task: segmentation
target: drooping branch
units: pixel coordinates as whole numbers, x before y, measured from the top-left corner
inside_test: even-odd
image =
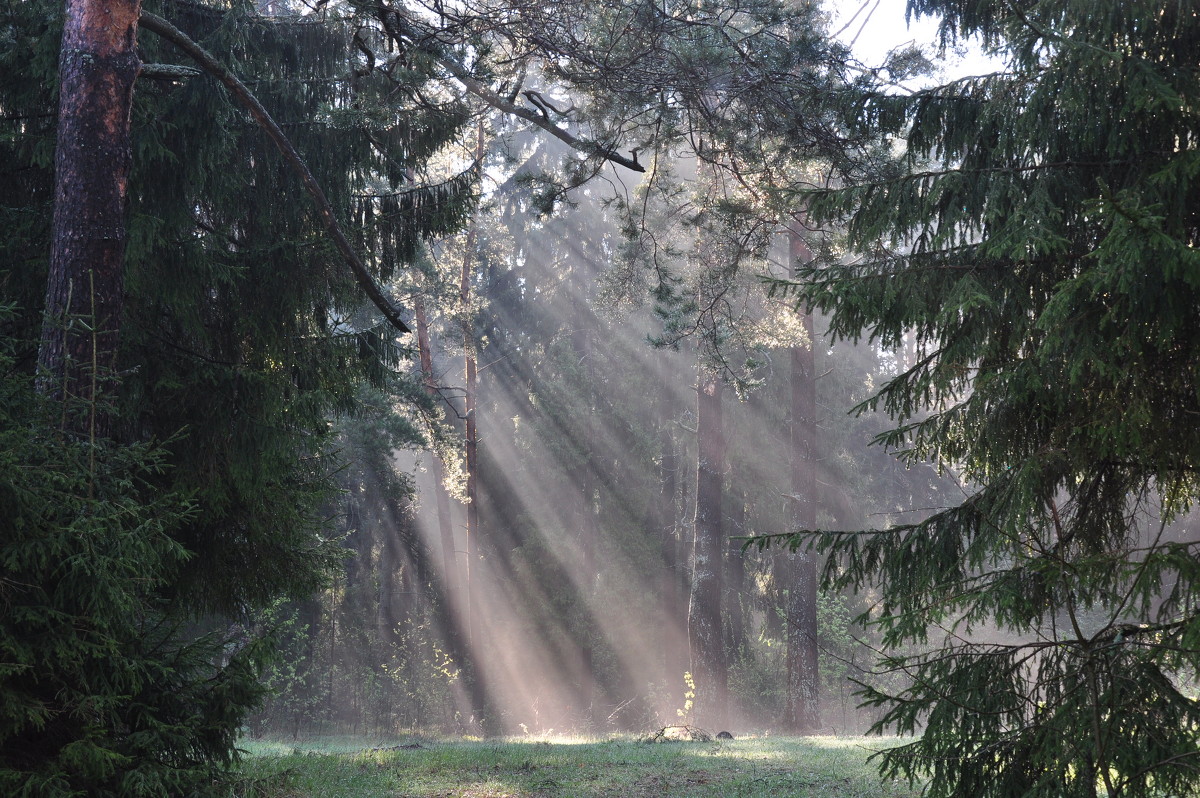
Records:
[[[197,43],[166,20],[148,12],[143,12],[140,17],[141,26],[159,35],[185,52],[203,69],[221,82],[244,107],[273,142],[292,170],[300,179],[316,206],[321,222],[362,289],[390,323],[400,332],[407,333],[412,331],[401,318],[397,306],[385,295],[353,248],[341,228],[331,205],[309,169],[288,138],[262,105],[241,81]]]

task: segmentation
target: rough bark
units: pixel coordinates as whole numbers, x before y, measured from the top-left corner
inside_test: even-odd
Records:
[[[811,551],[785,555],[788,596],[786,604],[787,675],[783,724],[785,729],[800,734],[814,733],[820,726],[818,699],[819,678],[817,648],[817,584],[815,562]],[[816,440],[815,363],[812,316],[807,312],[801,317],[807,341],[791,351],[791,398],[788,429],[789,439],[792,502],[791,525],[794,530],[815,528],[817,485],[814,457]],[[811,259],[811,254],[799,232],[794,229],[789,231],[789,250],[793,264],[801,264]]]
[[[56,187],[44,323],[39,354],[39,391],[63,401],[66,409],[77,403],[86,413],[64,413],[65,426],[90,437],[107,436],[112,420],[99,401],[104,383],[114,379],[123,305],[123,276],[126,236],[124,216],[128,175],[131,162],[130,123],[133,89],[141,65],[135,47],[141,0],[68,0],[61,47],[58,131],[55,159]]]
[[[696,490],[694,559],[688,623],[692,673],[696,688],[696,712],[699,723],[720,727],[727,717],[728,677],[723,637],[722,596],[724,541],[722,519],[722,486],[725,467],[725,446],[721,402],[723,390],[720,380],[715,375],[701,374],[697,387],[698,403],[698,448]]]

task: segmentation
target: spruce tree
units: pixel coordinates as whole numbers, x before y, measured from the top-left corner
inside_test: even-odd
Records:
[[[875,729],[924,734],[881,755],[885,774],[924,779],[927,796],[1134,796],[1191,794],[1198,785],[1200,707],[1190,686],[1200,662],[1200,581],[1195,536],[1179,530],[1198,493],[1200,386],[1200,279],[1195,105],[1200,89],[1195,63],[1200,17],[1184,2],[910,0],[910,14],[941,13],[943,43],[977,35],[1004,58],[1004,69],[907,94],[857,92],[846,118],[858,131],[892,139],[902,154],[880,174],[810,196],[813,218],[846,223],[853,256],[805,268],[792,288],[801,303],[829,312],[832,334],[897,349],[915,332],[917,359],[858,409],[884,409],[899,423],[878,439],[913,463],[928,460],[962,474],[963,499],[921,521],[880,530],[823,533],[818,547],[832,554],[824,576],[830,585],[879,586],[882,595],[872,614],[889,652],[882,665],[909,676],[909,686],[895,693],[866,689],[865,702],[883,710]]]
[[[256,682],[266,648],[260,612],[283,598],[301,599],[326,582],[343,555],[328,521],[340,484],[332,418],[362,414],[364,384],[388,391],[392,399],[411,391],[393,377],[405,349],[393,326],[362,300],[361,279],[345,268],[344,245],[329,240],[328,215],[340,218],[371,280],[386,281],[414,257],[423,237],[456,228],[469,207],[475,175],[471,170],[429,189],[412,178],[463,120],[454,103],[422,107],[418,98],[424,75],[418,69],[377,71],[368,55],[374,29],[335,17],[261,17],[247,9],[169,0],[145,9],[165,16],[247,84],[289,137],[326,197],[317,214],[279,150],[217,80],[187,67],[190,57],[142,28],[141,60],[171,67],[143,68],[133,93],[119,335],[104,339],[104,379],[84,404],[105,403],[107,423],[84,435],[31,396],[50,252],[56,59],[62,21],[55,3],[13,3],[0,13],[5,46],[0,49],[0,217],[8,232],[0,246],[4,456],[1,466],[6,527],[0,541],[0,791],[6,794],[197,794],[220,786],[212,777],[233,758],[237,730],[262,693]]]

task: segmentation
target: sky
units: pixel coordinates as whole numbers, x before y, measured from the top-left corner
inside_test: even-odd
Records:
[[[826,7],[833,15],[832,31],[840,31],[836,37],[852,47],[859,60],[868,65],[879,65],[890,50],[910,42],[932,49],[936,46],[937,19],[930,17],[914,18],[910,24],[905,21],[906,0],[825,0]],[[947,78],[970,74],[979,74],[997,69],[998,62],[989,60],[975,47],[968,47],[966,55],[960,59],[951,55],[943,67]]]
[[[837,39],[852,45],[857,55],[866,63],[878,62],[891,49],[911,41],[921,44],[933,43],[936,31],[936,20],[926,17],[914,20],[910,27],[905,21],[906,0],[826,0],[826,5],[834,15],[832,30],[840,32]]]

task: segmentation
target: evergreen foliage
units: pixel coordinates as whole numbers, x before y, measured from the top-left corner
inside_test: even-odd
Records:
[[[261,642],[188,634],[161,594],[189,562],[189,553],[174,539],[180,527],[194,520],[196,505],[178,493],[161,493],[155,486],[167,468],[166,452],[157,446],[78,441],[55,430],[53,410],[34,396],[32,382],[15,370],[10,344],[0,356],[0,509],[5,523],[0,552],[0,792],[14,796],[191,794],[212,784],[218,767],[230,761],[242,711],[262,694],[256,676],[265,651]],[[8,306],[0,316],[12,320]]]
[[[326,585],[345,555],[329,519],[337,514],[342,462],[332,420],[357,415],[388,430],[372,439],[379,451],[416,439],[389,403],[420,391],[394,378],[405,349],[390,328],[368,310],[294,179],[262,133],[209,76],[142,77],[135,90],[124,313],[117,379],[103,400],[114,406],[113,440],[79,441],[57,430],[59,409],[38,407],[32,394],[53,187],[55,57],[61,21],[56,3],[9,3],[0,13],[0,219],[5,225],[0,272],[4,357],[0,465],[6,528],[0,539],[0,791],[7,795],[184,795],[218,788],[214,776],[235,757],[234,736],[263,694],[257,680],[271,647],[260,613]],[[246,80],[305,157],[340,218],[351,220],[375,279],[387,279],[412,257],[421,239],[459,226],[472,202],[476,173],[469,170],[427,188],[416,182],[424,164],[458,129],[464,118],[454,104],[421,104],[421,71],[378,73],[353,44],[372,30],[335,18],[260,17],[244,6],[168,0],[146,7],[169,18]],[[138,41],[144,60],[187,64],[186,58],[145,31]],[[365,410],[364,385],[387,391],[385,421]]]
[[[876,728],[925,733],[918,740],[881,755],[885,774],[928,779],[928,796],[1138,796],[1191,794],[1198,785],[1200,707],[1192,687],[1200,658],[1196,537],[1178,528],[1197,496],[1200,265],[1197,261],[1197,126],[1192,109],[1200,89],[1194,64],[1200,18],[1184,3],[1047,0],[1029,2],[911,0],[910,14],[941,13],[944,42],[974,34],[1001,51],[1006,69],[907,94],[856,94],[849,125],[906,144],[889,173],[811,196],[814,218],[846,221],[855,257],[812,266],[791,289],[801,302],[829,312],[832,334],[897,349],[912,331],[919,359],[859,407],[886,409],[900,424],[877,439],[913,463],[928,460],[960,472],[969,487],[962,501],[917,522],[875,531],[823,533],[817,545],[832,554],[825,578],[832,585],[882,586],[877,622],[892,653],[883,664],[912,678],[910,688],[896,693],[866,689],[865,701],[886,710]]]

